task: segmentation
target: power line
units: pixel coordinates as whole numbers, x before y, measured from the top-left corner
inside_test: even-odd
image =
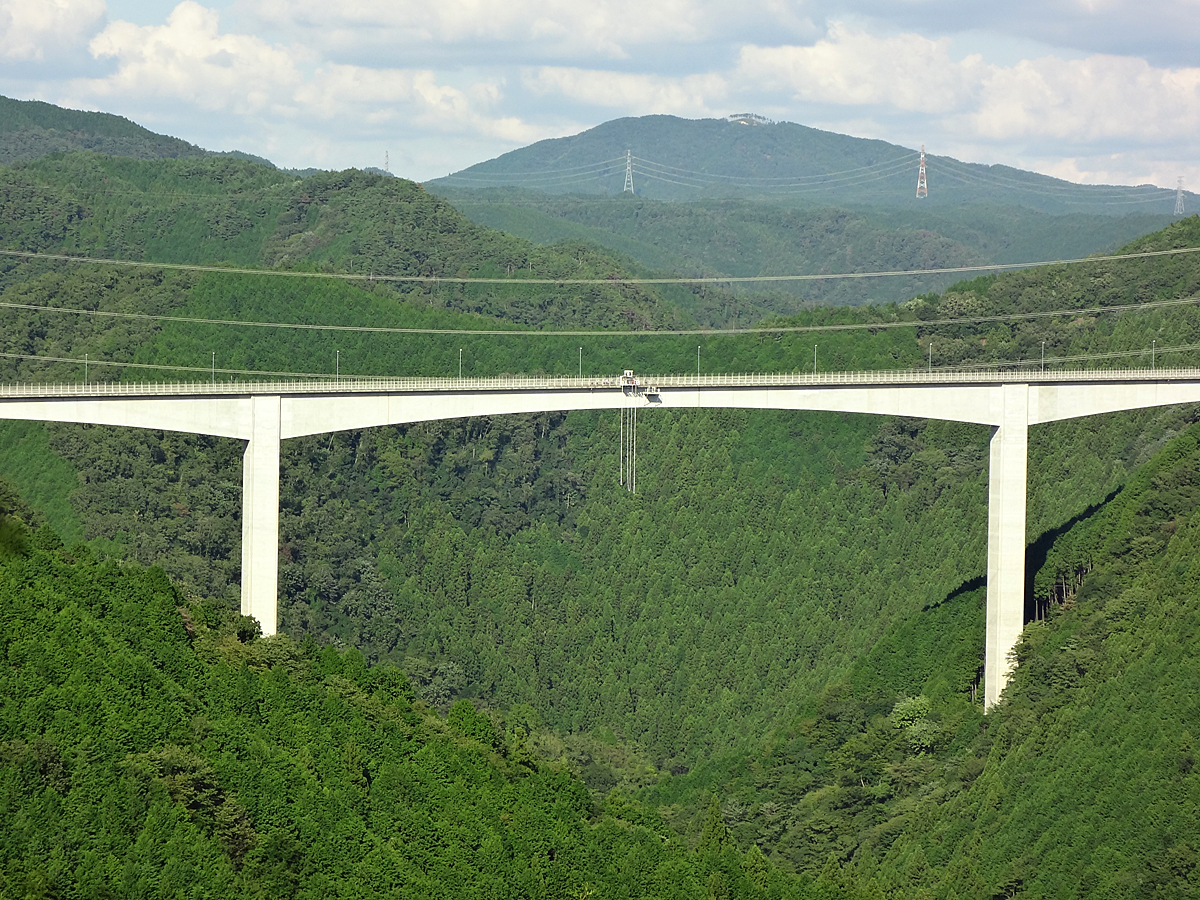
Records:
[[[467,180],[478,180],[493,181],[504,178],[511,178],[521,180],[553,179],[561,176],[572,177],[582,173],[602,170],[616,163],[625,161],[624,155],[612,159],[556,169],[537,169],[521,172],[507,171],[468,170],[458,173],[454,173],[444,177]]]
[[[915,154],[909,153],[903,158],[883,161],[849,169],[808,176],[746,176],[724,175],[698,171],[670,165],[635,156],[634,160],[648,166],[678,173],[685,176],[693,176],[699,179],[730,180],[741,183],[760,182],[777,182],[781,181],[791,184],[874,170],[882,167],[896,168],[908,165],[915,159]]]
[[[640,285],[790,282],[903,277],[995,272],[1059,265],[1076,265],[1180,255],[1200,252],[1200,247],[1193,247],[1031,262],[995,263],[952,267],[846,273],[640,278],[621,277],[591,278],[499,278],[421,275],[387,275],[275,270],[73,256],[30,251],[0,249],[0,256],[86,264],[224,274],[335,280],[358,282],[382,282],[432,284],[483,284],[516,286],[539,285]]]
[[[1100,194],[1112,194],[1118,197],[1127,197],[1144,195],[1149,191],[1155,192],[1155,199],[1162,196],[1165,192],[1169,193],[1169,189],[1155,187],[1141,188],[1128,186],[1104,185],[1088,185],[1065,183],[1043,183],[1035,184],[994,172],[991,167],[966,163],[947,157],[939,158],[935,161],[943,168],[954,172],[965,179],[964,183],[975,182],[1000,187],[1021,189],[1032,192],[1058,192]],[[1060,181],[1049,176],[1037,176],[1051,182]]]
[[[707,336],[877,330],[896,328],[923,328],[1004,322],[1068,316],[1094,315],[1195,305],[1200,304],[1200,293],[1187,297],[1133,304],[934,319],[795,326],[765,325],[739,328],[655,330],[546,330],[520,329],[447,329],[249,321],[157,314],[123,312],[0,302],[0,309],[85,315],[95,317],[220,326],[270,328],[312,331],[423,335],[549,337],[644,337]]]
[[[680,186],[696,188],[721,186],[753,188],[775,192],[801,193],[836,187],[851,187],[905,171],[919,155],[911,152],[903,156],[866,165],[822,174],[785,176],[730,175],[701,171],[632,155],[632,172],[652,179]],[[948,157],[931,158],[943,173],[962,183],[1021,190],[1028,193],[1086,195],[1078,199],[1061,201],[1078,205],[1107,204],[1111,205],[1154,202],[1170,195],[1170,189],[1125,186],[1077,185],[1047,176],[1039,176],[1039,183],[1032,183],[994,171],[994,167],[968,163]],[[589,170],[586,174],[619,175],[620,168],[612,165],[626,160],[623,156],[604,162],[556,170],[548,169],[519,172],[471,172],[446,176],[451,179],[499,182],[505,179],[514,186],[539,183],[545,186],[568,183],[571,174],[583,169]]]
[[[735,182],[705,182],[695,183],[685,180],[691,176],[666,173],[648,169],[638,163],[634,168],[637,173],[653,179],[692,188],[713,187],[743,187],[785,194],[806,193],[825,190],[836,187],[853,187],[887,178],[892,178],[908,169],[908,164],[895,166],[889,169],[836,178],[831,176],[824,182],[784,184],[764,186]]]
[[[204,373],[218,372],[227,375],[268,376],[273,377],[294,378],[331,379],[336,377],[327,372],[315,373],[221,368],[126,362],[98,359],[90,357],[80,358],[0,352],[0,358],[40,362],[55,362],[106,367]],[[938,367],[943,371],[969,371],[988,368],[1030,366],[1042,363],[1057,364],[1075,362],[1084,362],[1145,356],[1150,351],[1144,348],[1130,350],[1040,358],[1034,357],[1011,360],[995,360],[951,366]],[[1155,352],[1161,354],[1200,351],[1200,342],[1168,347],[1158,347]]]
[[[699,176],[649,168],[646,163],[637,163],[637,171],[652,178],[690,187],[747,187],[785,193],[791,193],[786,188],[793,188],[797,191],[820,191],[830,187],[849,187],[871,181],[876,181],[907,170],[911,160],[852,174],[840,175],[833,174],[808,176],[809,180],[797,179],[772,185],[757,185],[747,181],[719,181],[705,180]]]
[[[1068,199],[1064,197],[1054,197],[1055,200],[1065,206],[1094,206],[1098,205],[1111,206],[1153,203],[1160,203],[1166,198],[1164,194],[1159,193],[1151,196],[1145,196],[1134,199],[1109,199],[1102,197],[1091,199]],[[945,177],[966,185],[971,185],[972,181],[962,177],[957,173],[949,169],[942,169],[938,172]],[[1010,185],[981,181],[976,183],[989,187],[994,187],[1011,191],[1014,187]],[[1028,192],[1037,192],[1037,188],[1027,187]]]
[[[113,361],[108,361],[88,356],[84,359],[53,356],[43,356],[5,352],[0,352],[0,358],[48,362],[59,362],[93,366],[103,366],[121,368],[162,370],[211,374],[219,373],[231,375],[262,375],[279,377],[334,378],[330,373],[310,373],[255,370],[189,366]]]

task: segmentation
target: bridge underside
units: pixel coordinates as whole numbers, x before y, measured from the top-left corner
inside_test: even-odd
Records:
[[[921,417],[991,425],[984,707],[996,703],[1011,674],[1010,654],[1023,630],[1025,575],[1028,428],[1034,424],[1112,411],[1200,401],[1200,376],[1190,379],[1066,380],[1062,383],[1013,383],[718,386],[674,387],[655,392],[583,385],[558,388],[405,391],[331,390],[265,393],[248,388],[244,394],[190,393],[180,395],[0,397],[0,418],[116,425],[218,435],[245,440],[243,487],[242,611],[259,619],[264,635],[277,632],[280,440],[312,434],[452,418],[573,410],[637,408],[732,408],[823,411]]]

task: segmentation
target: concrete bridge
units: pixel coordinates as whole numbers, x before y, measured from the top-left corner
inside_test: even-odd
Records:
[[[265,635],[277,631],[277,601],[280,441],[305,435],[450,418],[571,410],[634,408],[730,408],[831,411],[941,419],[991,425],[984,706],[995,704],[1010,675],[1008,657],[1023,628],[1024,605],[1028,428],[1035,424],[1107,412],[1200,401],[1200,369],[1058,372],[886,372],[638,377],[638,384],[624,384],[622,378],[518,377],[441,379],[411,378],[200,384],[0,385],[0,418],[126,426],[223,436],[246,441],[243,472],[242,611],[258,619]]]

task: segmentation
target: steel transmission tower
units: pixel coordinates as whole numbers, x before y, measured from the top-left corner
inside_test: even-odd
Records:
[[[926,173],[926,163],[924,146],[922,145],[920,153],[918,178],[916,192],[916,198],[926,198],[928,195],[928,191]]]
[[[1183,179],[1181,175],[1178,179],[1176,201],[1174,212],[1174,215],[1180,216],[1184,215]]]
[[[635,193],[634,189],[631,151],[627,149],[626,160],[626,165],[625,178],[623,192]]]

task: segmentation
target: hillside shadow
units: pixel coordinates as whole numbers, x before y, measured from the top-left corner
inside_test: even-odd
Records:
[[[986,586],[986,575],[981,575],[964,582],[941,599],[925,605],[921,611],[926,612],[937,609],[966,594],[974,592]]]
[[[1057,539],[1076,525],[1089,519],[1102,509],[1117,496],[1122,488],[1116,488],[1098,503],[1089,506],[1058,527],[1046,531],[1031,543],[1026,550],[1024,597],[1024,622],[1028,623],[1038,617],[1034,595],[1034,582],[1036,574],[1045,565],[1050,551]]]

